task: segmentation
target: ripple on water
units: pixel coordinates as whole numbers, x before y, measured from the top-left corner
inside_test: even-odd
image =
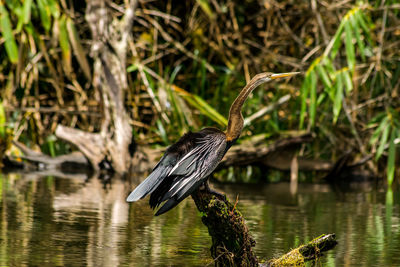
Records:
[[[3,176],[2,198],[0,200],[1,223],[0,228],[0,254],[5,256],[0,258],[0,266],[120,266],[203,266],[211,263],[209,248],[211,243],[206,227],[202,224],[200,215],[191,199],[187,199],[171,211],[159,217],[154,217],[146,199],[132,204],[125,203],[125,198],[132,186],[121,180],[113,180],[107,188],[97,179],[91,179],[87,181],[49,177],[34,179]],[[385,191],[367,185],[359,189],[353,186],[344,190],[324,185],[299,184],[297,193],[291,193],[289,183],[261,185],[216,185],[217,190],[226,192],[233,202],[239,194],[238,207],[246,219],[257,244],[255,249],[260,258],[267,259],[277,256],[323,233],[336,233],[340,244],[323,259],[323,266],[400,266],[400,191],[394,191],[392,195],[387,196]]]

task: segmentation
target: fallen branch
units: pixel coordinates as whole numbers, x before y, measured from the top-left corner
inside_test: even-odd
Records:
[[[253,250],[256,243],[250,234],[243,217],[234,205],[222,197],[216,197],[215,195],[203,190],[197,190],[191,195],[198,209],[202,214],[202,222],[207,228],[212,239],[211,254],[215,262],[215,266],[258,266],[258,260]],[[306,261],[316,260],[320,258],[324,252],[334,248],[337,244],[335,234],[327,234],[319,237],[293,250],[277,259],[273,259],[264,264],[260,264],[260,266],[305,266]]]
[[[250,141],[246,141],[239,145],[233,146],[227,153],[224,158],[221,162],[218,168],[222,168],[230,166],[241,166],[258,163],[262,163],[268,155],[281,150],[287,150],[289,147],[301,145],[301,144],[310,142],[314,139],[311,133],[302,133],[295,136],[280,139],[269,145],[265,144],[264,137],[260,140],[255,139]],[[290,156],[289,163],[292,158]]]
[[[311,134],[306,133],[277,140],[271,144],[266,144],[263,136],[256,136],[238,145],[233,146],[227,153],[219,165],[218,169],[226,168],[232,166],[261,165],[271,168],[286,171],[291,170],[291,164],[293,157],[297,150],[298,146],[306,142],[310,142],[313,138]],[[95,166],[101,167],[101,163],[104,158],[104,146],[98,145],[104,141],[99,134],[85,132],[60,125],[56,129],[57,137],[72,141],[79,149],[81,153],[77,152],[66,155],[51,157],[30,149],[18,142],[12,142],[25,154],[21,158],[38,166],[42,166],[42,169],[61,169],[60,167],[72,162],[88,168]],[[338,179],[343,172],[354,172],[372,157],[366,157],[354,162],[350,156],[350,152],[347,152],[335,162],[326,161],[318,159],[310,159],[299,157],[297,159],[299,171],[318,171],[327,172],[325,179],[329,181],[334,181]],[[145,146],[137,146],[135,150],[132,160],[130,172],[146,172],[151,170],[158,161],[161,155],[166,148],[156,149]],[[19,163],[23,169],[23,163]]]
[[[84,173],[91,169],[88,161],[85,156],[81,153],[76,151],[69,154],[59,156],[55,157],[51,157],[40,152],[35,151],[27,147],[23,144],[13,140],[13,144],[25,154],[19,157],[29,162],[29,164],[25,164],[21,163],[21,169],[34,171],[35,170],[43,171],[46,170],[57,170],[58,172],[66,174],[71,172],[76,173]],[[14,160],[12,157],[8,160]]]
[[[333,249],[337,244],[336,238],[335,234],[325,234],[316,238],[308,243],[297,248],[292,250],[286,254],[277,259],[270,260],[265,264],[260,265],[263,266],[272,267],[277,266],[305,266],[305,261],[318,260],[323,254],[321,253]]]

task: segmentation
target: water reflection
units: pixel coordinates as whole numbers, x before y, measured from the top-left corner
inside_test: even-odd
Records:
[[[0,175],[0,188],[1,192],[0,207],[1,220],[0,233],[0,266],[135,266],[206,265],[212,263],[209,255],[210,239],[191,198],[183,201],[178,207],[159,217],[154,218],[146,200],[129,205],[125,202],[125,198],[134,186],[120,179],[115,179],[105,187],[98,178],[87,179],[78,176],[66,178],[29,176],[12,174]],[[261,258],[270,258],[281,254],[323,233],[336,233],[340,244],[324,258],[324,266],[400,266],[400,191],[390,191],[386,194],[383,190],[376,190],[372,184],[359,184],[355,187],[333,188],[328,185],[299,184],[296,194],[291,193],[289,184],[281,183],[266,185],[216,185],[217,189],[227,192],[230,199],[235,199],[239,194],[239,208],[247,220],[252,233],[257,241],[256,251]]]

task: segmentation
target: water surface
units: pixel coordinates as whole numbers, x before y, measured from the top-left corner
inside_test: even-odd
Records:
[[[154,217],[146,199],[130,205],[124,200],[135,184],[117,179],[106,185],[96,178],[87,179],[83,176],[73,176],[68,178],[50,177],[28,174],[0,174],[0,266],[183,266],[198,266],[213,265],[209,254],[210,240],[206,227],[202,225],[200,215],[190,197],[175,208],[162,216]],[[371,184],[355,184],[341,188],[323,184],[300,184],[295,193],[288,183],[273,184],[241,185],[214,185],[216,189],[226,192],[232,201],[239,197],[238,206],[247,220],[250,229],[257,242],[256,251],[260,258],[267,259],[277,256],[323,233],[336,233],[339,244],[323,258],[323,266],[400,266],[400,191],[386,192]]]

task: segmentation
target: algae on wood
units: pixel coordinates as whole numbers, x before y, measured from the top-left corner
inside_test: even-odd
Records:
[[[219,198],[209,192],[201,190],[197,190],[192,195],[198,209],[203,214],[202,219],[203,222],[208,228],[209,233],[212,239],[211,255],[215,261],[215,266],[257,266],[258,262],[257,258],[252,248],[255,246],[256,242],[250,235],[244,219],[240,212],[236,209],[236,205],[234,205],[225,199]]]
[[[273,259],[268,261],[266,265],[261,265],[264,266],[272,267],[279,266],[305,266],[305,261],[318,260],[322,256],[323,256],[322,252],[324,252],[334,248],[337,244],[336,238],[335,234],[324,234],[314,239],[308,243],[301,246],[297,248],[292,250],[286,254],[277,259]]]
[[[225,198],[217,196],[205,190],[198,189],[191,195],[198,209],[202,214],[202,222],[207,228],[212,239],[211,254],[215,262],[215,266],[259,266],[259,262],[254,252],[253,247],[257,244],[251,236],[243,217],[236,207]],[[335,234],[327,234],[318,237],[308,243],[290,251],[290,252],[277,259],[270,260],[260,266],[305,266],[305,261],[315,260],[319,259],[323,252],[334,248],[337,244]]]

